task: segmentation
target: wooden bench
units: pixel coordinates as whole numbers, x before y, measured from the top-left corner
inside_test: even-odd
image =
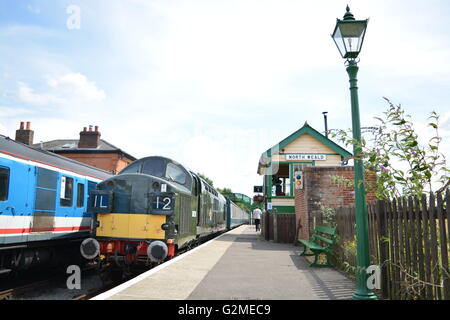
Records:
[[[333,246],[335,242],[336,234],[336,228],[324,226],[317,226],[313,229],[315,231],[310,240],[298,240],[304,247],[304,251],[299,255],[304,256],[315,256],[315,261],[309,265],[312,267],[333,267],[330,263],[330,254]],[[318,258],[321,253],[324,253],[326,256],[326,264],[318,264]],[[313,253],[306,253],[309,248]],[[324,243],[324,247],[319,243]]]

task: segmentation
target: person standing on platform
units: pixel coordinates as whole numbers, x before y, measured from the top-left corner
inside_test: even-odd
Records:
[[[256,231],[260,231],[260,222],[262,211],[258,208],[260,207],[256,207],[253,212],[253,217],[255,222],[256,230]]]

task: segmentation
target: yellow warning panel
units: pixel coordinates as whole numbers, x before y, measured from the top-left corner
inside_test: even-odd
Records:
[[[152,239],[165,239],[165,231],[161,229],[161,225],[166,222],[166,215],[136,214],[110,213],[101,214],[101,213],[97,215],[97,220],[99,223],[99,227],[97,227],[96,234],[98,237],[127,238]]]

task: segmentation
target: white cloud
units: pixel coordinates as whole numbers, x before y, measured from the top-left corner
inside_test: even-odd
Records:
[[[20,116],[25,115],[29,115],[34,114],[34,112],[28,109],[22,108],[17,108],[2,106],[0,106],[0,118],[7,118]]]
[[[88,78],[80,73],[69,73],[57,78],[50,78],[48,81],[48,85],[62,94],[67,95],[76,99],[87,101],[97,101],[105,99],[106,95],[104,91],[97,88],[95,84],[87,79]]]
[[[104,100],[106,96],[105,92],[97,88],[95,84],[87,79],[87,77],[79,73],[68,73],[64,75],[56,78],[52,77],[48,79],[47,83],[50,88],[50,92],[44,93],[36,93],[34,89],[22,82],[19,82],[18,96],[19,100],[30,104],[37,105],[62,104],[67,104],[71,102],[92,102]]]
[[[37,105],[47,105],[51,103],[63,103],[66,101],[51,94],[42,94],[36,93],[35,94],[34,89],[30,88],[27,84],[20,82],[19,83],[19,89],[18,96],[19,100],[30,104]]]

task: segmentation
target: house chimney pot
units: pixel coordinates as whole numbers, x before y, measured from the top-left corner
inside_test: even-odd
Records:
[[[16,131],[16,135],[15,140],[24,144],[32,146],[31,145],[33,144],[34,132],[34,131],[30,129],[30,122],[26,122],[26,129],[24,129],[24,122],[20,122],[20,128]]]
[[[100,143],[100,137],[101,135],[99,131],[98,132],[98,128],[96,125],[96,131],[92,131],[92,125],[89,125],[89,131],[86,131],[86,127],[83,128],[83,131],[80,132],[80,138],[78,144],[78,148],[92,148],[94,149],[98,147]]]

